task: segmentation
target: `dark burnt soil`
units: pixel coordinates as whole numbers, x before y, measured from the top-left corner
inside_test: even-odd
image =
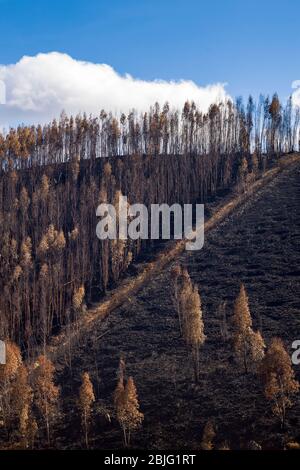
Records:
[[[128,375],[133,375],[137,387],[141,408],[145,416],[143,428],[133,436],[133,446],[146,449],[199,448],[203,427],[208,418],[212,418],[217,429],[216,446],[226,441],[231,448],[246,448],[250,440],[254,440],[265,448],[283,448],[284,442],[300,439],[300,393],[288,415],[286,429],[283,434],[263,394],[257,375],[252,372],[246,376],[234,360],[230,338],[226,339],[221,333],[223,320],[218,307],[222,301],[226,301],[226,322],[230,337],[232,304],[242,281],[247,288],[254,327],[260,329],[267,343],[274,336],[282,337],[290,353],[292,342],[300,336],[300,165],[297,163],[284,172],[226,221],[207,235],[204,248],[198,252],[184,252],[179,261],[187,267],[191,277],[198,285],[201,296],[207,340],[201,349],[200,382],[196,387],[191,381],[192,373],[186,348],[179,334],[179,328],[172,301],[172,283],[169,269],[157,276],[136,295],[104,321],[95,325],[93,332],[75,348],[71,369],[62,365],[57,379],[62,388],[64,419],[56,433],[56,448],[77,448],[81,446],[81,430],[76,408],[76,399],[82,371],[90,371],[97,397],[90,446],[96,448],[122,448],[122,435],[113,417],[110,421],[102,416],[101,407],[110,413],[118,363],[121,354],[125,357]],[[300,381],[300,366],[294,366],[297,377]]]

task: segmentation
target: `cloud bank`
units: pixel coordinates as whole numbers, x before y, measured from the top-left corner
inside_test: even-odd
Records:
[[[83,111],[89,114],[98,115],[101,109],[117,113],[122,112],[126,113],[133,108],[142,111],[148,110],[156,101],[163,105],[167,100],[173,108],[181,108],[186,100],[193,100],[205,112],[212,103],[222,101],[229,98],[224,85],[219,83],[206,86],[199,86],[192,81],[183,80],[178,82],[157,80],[153,81],[146,81],[133,78],[129,75],[121,76],[110,65],[79,61],[66,54],[52,52],[47,54],[41,53],[33,57],[25,56],[16,64],[8,65],[0,65],[0,83],[4,84],[6,93],[6,105],[0,105],[0,123],[8,125],[14,125],[21,122],[30,123],[47,122],[60,114],[63,109],[68,114],[76,114]]]

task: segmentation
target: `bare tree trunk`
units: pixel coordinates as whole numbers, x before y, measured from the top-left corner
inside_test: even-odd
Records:
[[[85,409],[84,414],[84,422],[85,436],[85,440],[86,448],[90,447],[89,446],[88,439],[88,431],[87,418],[87,414]]]

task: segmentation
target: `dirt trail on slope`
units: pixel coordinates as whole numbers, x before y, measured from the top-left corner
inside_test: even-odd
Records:
[[[90,443],[91,447],[113,449],[122,447],[122,436],[116,421],[104,419],[97,407],[102,406],[110,412],[112,396],[116,383],[116,371],[121,353],[125,357],[128,375],[133,375],[138,391],[141,407],[145,417],[142,431],[134,435],[134,445],[140,448],[155,449],[198,449],[204,424],[212,418],[217,429],[216,446],[228,441],[231,448],[245,448],[250,440],[255,440],[265,448],[282,448],[285,441],[300,439],[300,396],[295,401],[295,405],[288,413],[286,432],[282,434],[265,398],[257,376],[253,374],[243,375],[235,362],[230,341],[224,341],[221,334],[222,322],[218,309],[221,301],[227,301],[227,326],[230,334],[232,305],[241,281],[246,285],[255,329],[260,328],[267,343],[274,336],[281,336],[291,353],[291,342],[300,337],[300,162],[298,157],[270,171],[238,203],[234,198],[226,203],[208,222],[204,248],[198,252],[186,252],[176,246],[174,256],[155,263],[155,268],[138,287],[125,292],[120,289],[126,299],[108,300],[101,309],[93,312],[89,325],[78,337],[78,342],[74,343],[71,369],[65,366],[64,354],[57,355],[58,381],[62,388],[64,420],[64,428],[57,429],[57,446],[63,448],[77,448],[81,446],[79,421],[76,411],[76,400],[82,371],[89,371],[94,384],[98,401]],[[191,382],[192,372],[185,345],[179,334],[179,327],[171,296],[170,261],[179,261],[186,266],[201,295],[207,340],[201,350],[199,386]],[[300,365],[294,369],[300,380]]]

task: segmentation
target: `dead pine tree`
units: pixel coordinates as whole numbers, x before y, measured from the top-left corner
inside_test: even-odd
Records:
[[[87,448],[89,447],[88,434],[90,425],[92,409],[92,406],[95,401],[95,397],[93,387],[89,374],[85,371],[82,376],[82,383],[80,387],[79,394],[79,407],[80,409],[82,426],[84,431],[85,439],[85,444]]]
[[[234,304],[233,320],[234,330],[233,338],[235,354],[238,361],[242,363],[246,374],[248,373],[250,364],[258,364],[264,356],[265,343],[259,331],[255,332],[252,328],[252,319],[249,308],[248,299],[244,285],[241,284],[240,290]]]
[[[295,378],[290,357],[284,346],[283,341],[279,338],[273,338],[269,347],[261,364],[260,371],[264,389],[265,396],[272,404],[272,408],[273,414],[279,418],[282,430],[285,426],[286,416],[287,409],[292,406],[292,396],[299,392],[300,384]]]
[[[119,376],[117,385],[114,394],[114,403],[117,419],[123,432],[124,446],[129,448],[131,440],[131,435],[135,430],[139,429],[143,421],[144,417],[143,413],[140,412],[137,391],[132,377],[129,377],[126,382],[124,378],[124,367],[125,363],[121,359],[120,363],[118,376]]]

